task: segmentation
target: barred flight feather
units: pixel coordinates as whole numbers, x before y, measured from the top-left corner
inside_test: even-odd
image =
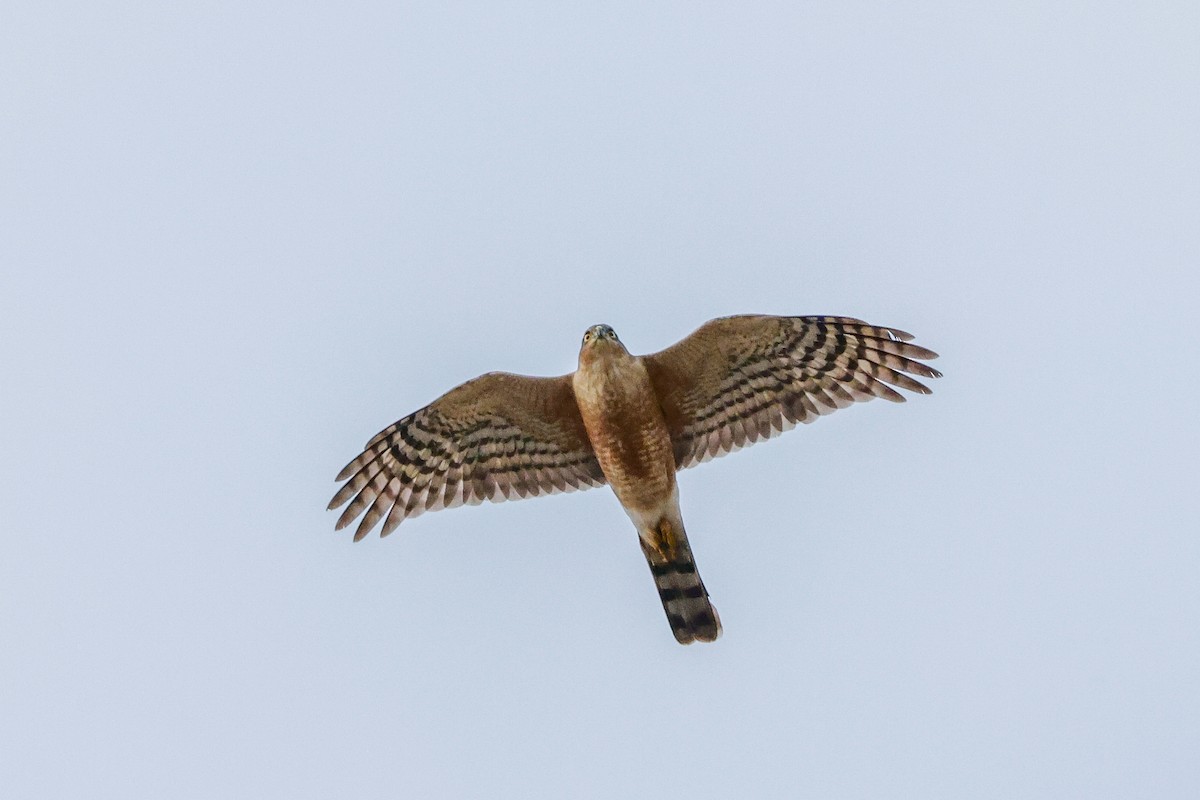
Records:
[[[338,479],[346,482],[329,503],[331,510],[349,502],[335,526],[341,530],[362,515],[354,536],[358,541],[383,520],[382,535],[390,534],[403,520],[431,511],[487,501],[495,502],[602,486],[605,480],[583,426],[568,377],[538,378],[491,372],[455,388],[431,404],[384,429],[368,442],[363,452],[339,472]]]
[[[910,375],[936,379],[941,373],[916,359],[936,359],[934,351],[911,343],[912,335],[897,329],[869,325],[855,318],[819,316],[799,317],[739,316],[714,319],[672,347],[644,358],[670,431],[678,469],[687,468],[768,438],[852,404],[878,398],[901,403],[905,398],[892,387],[927,395],[929,389]]]

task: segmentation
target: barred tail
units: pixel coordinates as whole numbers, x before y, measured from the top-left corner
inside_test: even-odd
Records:
[[[674,525],[664,517],[656,525],[651,533],[655,540],[648,543],[646,537],[640,537],[642,548],[650,567],[669,623],[676,639],[682,644],[690,644],[694,641],[713,642],[722,634],[720,620],[700,577],[682,525]]]

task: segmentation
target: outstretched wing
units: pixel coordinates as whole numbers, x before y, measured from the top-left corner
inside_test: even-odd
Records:
[[[402,419],[373,437],[363,452],[341,471],[336,479],[347,481],[328,504],[331,510],[353,499],[338,520],[337,530],[345,527],[366,510],[353,538],[360,540],[386,515],[381,535],[387,535],[404,519],[435,510],[468,504],[528,497],[604,485],[605,479],[587,436],[574,396],[570,376],[539,378],[491,372],[460,385],[422,409]]]
[[[804,317],[738,316],[714,319],[678,343],[643,359],[661,403],[671,436],[677,468],[685,468],[738,449],[856,402],[879,397],[900,403],[905,400],[892,386],[927,394],[931,391],[906,373],[932,378],[941,377],[938,371],[914,359],[935,359],[938,354],[910,342],[912,335],[896,329],[868,325],[861,320],[845,317],[811,316]]]

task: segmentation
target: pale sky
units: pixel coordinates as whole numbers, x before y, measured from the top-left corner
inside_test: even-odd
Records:
[[[1200,4],[1180,3],[491,3],[17,3],[0,14],[0,794],[7,798],[1190,798],[1200,795],[1200,519],[1195,326],[1200,280]],[[430,514],[355,545],[326,509],[337,471],[378,430],[464,380],[493,369],[547,375],[571,372],[585,327],[608,322],[635,353],[660,350],[714,316],[745,312],[850,315],[908,330],[941,355],[933,396],[860,405],[680,476],[683,513],[701,571],[726,628],[719,643],[681,648],[672,638],[630,523],[608,489]]]

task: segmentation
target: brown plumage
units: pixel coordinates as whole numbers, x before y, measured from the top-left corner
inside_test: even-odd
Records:
[[[644,357],[631,356],[609,326],[595,325],[585,333],[576,373],[553,379],[491,373],[467,382],[376,435],[336,479],[347,481],[330,502],[330,509],[350,502],[336,524],[339,530],[363,515],[354,537],[358,541],[383,519],[383,536],[405,519],[430,510],[588,488],[609,483],[634,524],[675,638],[682,643],[714,640],[721,634],[720,622],[697,571],[681,517],[675,472],[740,448],[854,403],[879,397],[898,402],[905,400],[893,387],[929,394],[929,389],[909,375],[936,378],[941,374],[917,360],[937,358],[931,350],[910,343],[910,334],[844,317],[735,316],[713,320],[670,348]]]

